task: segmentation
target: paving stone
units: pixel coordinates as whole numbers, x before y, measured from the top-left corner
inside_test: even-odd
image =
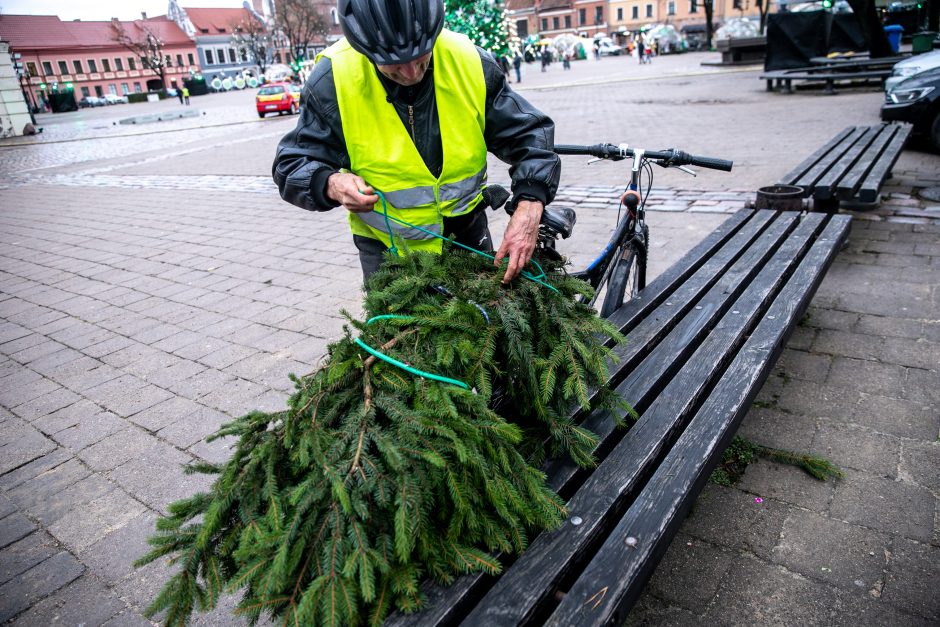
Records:
[[[785,520],[778,544],[773,550],[772,560],[786,566],[788,570],[799,573],[809,578],[824,581],[863,596],[869,595],[871,590],[880,592],[891,545],[890,536],[799,509],[792,509]]]
[[[127,609],[101,625],[103,627],[151,627],[153,623],[142,616],[133,610]]]
[[[829,376],[826,382],[827,386],[841,390],[843,394],[857,392],[894,397],[898,396],[905,371],[899,366],[837,356],[833,361]]]
[[[33,606],[17,618],[13,624],[24,627],[34,625],[102,625],[113,617],[126,610],[126,605],[95,576],[87,573]]]
[[[27,370],[19,370],[14,373],[0,379],[0,405],[7,407],[15,407],[57,390],[61,387],[54,381]]]
[[[0,587],[0,622],[4,622],[28,608],[37,601],[65,586],[80,576],[84,571],[84,567],[69,553],[62,551],[49,558]]]
[[[1,519],[17,511],[15,504],[4,494],[0,492],[0,519]]]
[[[71,459],[62,464],[38,474],[29,480],[27,484],[22,484],[8,492],[9,497],[15,502],[20,509],[32,509],[66,488],[81,481],[91,474],[87,468],[76,460]]]
[[[74,425],[56,432],[52,437],[59,444],[77,452],[100,441],[106,437],[127,428],[127,423],[110,412],[98,411],[97,413],[78,417],[78,422]]]
[[[188,449],[189,452],[203,460],[217,464],[222,464],[228,461],[234,453],[234,448],[237,443],[237,439],[233,437],[227,437],[207,442],[204,440],[197,442]]]
[[[773,448],[798,451],[808,451],[811,445],[817,429],[817,418],[784,412],[770,408],[752,407],[743,420],[739,428],[739,435],[758,444]]]
[[[926,542],[931,541],[937,500],[929,491],[919,486],[849,470],[846,477],[838,482],[830,511],[832,517],[869,528]]]
[[[830,329],[820,329],[812,348],[814,352],[866,360],[876,360],[883,352],[884,339],[876,336]],[[816,381],[826,380],[823,378]]]
[[[232,421],[232,417],[224,413],[197,404],[197,409],[159,430],[158,435],[180,448],[186,449],[217,431],[224,424]]]
[[[211,477],[199,474],[187,475],[183,474],[183,466],[192,461],[191,457],[174,449],[168,447],[160,458],[133,458],[114,470],[108,472],[108,478],[121,486],[136,499],[161,512],[168,512],[167,508],[171,503],[180,499],[191,497],[196,492],[208,490],[212,481]]]
[[[100,577],[112,587],[134,571],[133,562],[152,550],[147,541],[149,537],[155,534],[157,515],[148,511],[132,519],[125,524],[79,552],[78,556],[96,576]],[[117,592],[124,597],[123,590],[116,588]],[[157,564],[163,564],[166,560],[157,560]]]
[[[13,412],[25,420],[30,422],[69,406],[81,399],[79,395],[65,388],[59,387],[53,391],[37,398],[12,408]]]
[[[858,397],[860,392],[850,389],[846,389],[840,384],[823,384],[795,379],[784,383],[776,400],[778,408],[790,413],[817,418],[822,417],[849,420],[854,413]]]
[[[772,550],[776,544],[789,506],[768,498],[762,498],[760,503],[756,502],[754,495],[739,490],[709,483],[700,495],[681,529],[686,534],[735,551],[748,551],[764,559],[769,559]]]
[[[863,393],[859,397],[857,405],[851,418],[852,422],[868,427],[880,432],[900,437],[931,441],[936,440],[940,434],[940,412],[926,401],[914,402],[898,398],[891,398]]]
[[[24,515],[17,511],[6,516],[0,520],[0,548],[10,545],[27,536],[37,529],[36,525]]]
[[[623,623],[624,627],[634,627],[656,625],[662,627],[696,627],[710,624],[689,611],[674,605],[669,605],[653,596],[647,589],[627,615]]]
[[[837,591],[837,602],[832,623],[833,627],[882,627],[886,626],[925,627],[936,624],[926,619],[911,614],[906,611],[902,612],[879,599],[868,599],[860,597],[847,591]]]
[[[94,470],[100,472],[110,470],[124,463],[132,458],[157,458],[170,448],[145,432],[137,428],[128,428],[108,436],[99,442],[76,453],[77,457]]]
[[[747,470],[738,485],[740,489],[765,499],[769,498],[817,511],[826,511],[834,490],[834,481],[818,481],[797,467],[761,460],[748,466]]]
[[[65,463],[72,459],[72,453],[59,447],[52,451],[0,476],[0,488],[9,491],[24,483],[49,470]]]
[[[18,504],[26,510],[34,518],[40,521],[46,529],[74,509],[84,507],[86,503],[102,496],[113,490],[115,486],[98,475],[92,474],[60,490],[54,491],[43,491],[39,494],[42,498],[30,499],[18,497]]]
[[[735,554],[730,551],[679,533],[675,537],[649,582],[648,587],[652,594],[672,604],[676,604],[696,614],[702,614],[717,591],[721,579],[731,566]]]
[[[111,411],[121,416],[129,416],[153,406],[173,396],[171,393],[131,375],[126,375],[85,391],[86,396]]]
[[[934,621],[940,621],[940,596],[936,592],[936,584],[940,579],[940,548],[901,538],[894,543],[891,561],[889,565],[887,578],[882,595],[883,601]]]
[[[766,564],[752,557],[741,556],[736,558],[722,582],[720,591],[706,613],[704,618],[713,624],[742,624],[813,625],[829,623],[836,596],[834,590],[827,584],[817,583],[773,565]]]
[[[0,474],[6,473],[47,454],[56,448],[55,443],[46,437],[33,426],[18,418],[10,418],[0,424],[0,451],[2,455],[0,459]]]
[[[156,597],[171,576],[177,571],[179,567],[171,567],[166,564],[166,560],[157,560],[136,569],[128,569],[122,564],[115,565],[123,572],[123,577],[118,580],[114,580],[113,587],[116,593],[129,604],[133,612],[142,614]],[[136,552],[129,552],[124,559],[128,564],[142,556],[151,548],[147,544],[135,546]],[[151,529],[145,532],[149,534],[153,532],[151,523]],[[120,543],[114,546],[123,547]],[[128,549],[121,548],[122,552]],[[128,623],[135,626],[137,623]]]
[[[174,384],[184,381],[207,370],[205,366],[194,362],[183,360],[174,356],[175,361],[171,364],[159,369],[152,371],[143,378],[162,388],[172,389]]]
[[[924,487],[940,496],[940,442],[934,440],[929,442],[903,442],[901,452],[900,475],[902,479]]]
[[[113,489],[87,502],[78,503],[67,513],[48,526],[49,533],[73,552],[78,553],[147,511],[144,505],[130,497],[122,489]]]
[[[29,534],[14,542],[5,546],[0,553],[0,585],[7,582],[52,556],[61,550],[53,538],[43,531],[39,530]],[[0,520],[0,526],[7,524],[5,520]]]
[[[940,404],[940,388],[937,384],[938,374],[936,370],[926,370],[915,368],[906,368],[902,386],[901,397],[917,403],[931,404],[935,407]]]
[[[850,468],[864,471],[893,479],[897,476],[901,442],[898,438],[877,433],[865,428],[826,421],[822,421],[809,451],[828,459],[841,468]]]
[[[940,343],[927,341],[923,339],[887,338],[877,357],[884,362],[928,370],[935,369],[940,362]]]
[[[860,333],[877,336],[906,338],[915,339],[922,337],[924,332],[924,325],[921,321],[900,318],[896,316],[883,316],[861,315],[854,330]]]
[[[176,394],[192,400],[196,400],[208,394],[225,389],[237,379],[226,373],[212,369],[205,369],[185,379],[168,383],[167,388]]]
[[[205,410],[205,406],[190,400],[178,397],[172,397],[133,415],[128,420],[152,432],[156,432],[171,424],[186,418],[195,412]]]

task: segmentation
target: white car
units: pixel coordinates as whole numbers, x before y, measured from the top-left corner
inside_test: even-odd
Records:
[[[126,104],[129,100],[124,96],[120,96],[113,94],[108,93],[103,98],[108,105],[117,104]]]
[[[893,67],[892,75],[886,79],[885,86],[886,92],[890,92],[893,87],[903,80],[909,77],[934,68],[940,67],[940,50],[933,51],[916,55],[898,62]]]

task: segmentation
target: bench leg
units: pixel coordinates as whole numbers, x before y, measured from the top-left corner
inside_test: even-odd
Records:
[[[835,95],[836,93],[834,86],[834,79],[827,79],[826,81],[824,93],[828,95]]]
[[[837,213],[839,208],[839,199],[837,198],[819,199],[814,197],[813,202],[813,212],[833,213]]]
[[[766,91],[771,92],[773,91],[773,79],[767,79],[766,84]]]
[[[793,93],[792,84],[792,80],[790,79],[785,79],[785,87],[786,91],[789,95]]]

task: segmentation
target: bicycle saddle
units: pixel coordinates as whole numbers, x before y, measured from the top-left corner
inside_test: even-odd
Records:
[[[576,213],[572,208],[550,205],[544,208],[541,220],[542,224],[559,235],[566,240],[571,234],[576,221]]]

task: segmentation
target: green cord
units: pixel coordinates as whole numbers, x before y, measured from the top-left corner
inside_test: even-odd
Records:
[[[374,189],[374,193],[379,196],[382,203],[382,211],[373,210],[384,217],[390,240],[391,246],[390,250],[397,255],[397,249],[394,245],[394,235],[389,220],[420,231],[442,240],[447,241],[454,245],[492,260],[496,259],[494,255],[489,254],[471,247],[452,240],[424,228],[394,217],[389,215],[387,211],[387,202],[383,192]],[[546,287],[560,294],[558,289],[543,280],[547,276],[540,264],[536,260],[532,259],[529,261],[537,267],[540,273],[536,275],[524,270],[520,273],[523,277]]]
[[[470,390],[470,386],[458,380],[419,370],[380,352],[357,338],[354,341],[370,354],[382,360],[417,376],[446,383]],[[366,323],[368,325],[375,321],[391,319],[412,320],[414,317],[389,314],[371,317]]]

